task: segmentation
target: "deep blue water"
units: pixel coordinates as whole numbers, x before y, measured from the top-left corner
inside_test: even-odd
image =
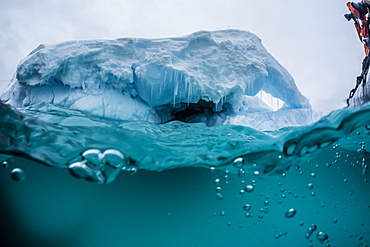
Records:
[[[0,110],[0,148],[2,167],[0,172],[2,244],[6,246],[359,246],[369,246],[370,236],[370,187],[368,171],[370,156],[368,151],[370,127],[370,105],[339,110],[332,113],[310,126],[287,128],[272,132],[261,132],[247,127],[235,126],[208,127],[203,124],[175,122],[159,125],[142,122],[128,122],[103,119],[47,104],[41,104],[19,110],[1,103]],[[17,172],[10,174],[17,167],[25,174]]]

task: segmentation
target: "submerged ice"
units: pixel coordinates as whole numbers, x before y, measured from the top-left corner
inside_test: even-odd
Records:
[[[18,66],[15,77],[6,93],[1,96],[3,100],[17,107],[25,107],[44,102],[67,108],[79,110],[101,117],[123,120],[141,120],[153,123],[163,123],[173,120],[188,122],[203,122],[210,126],[225,124],[243,125],[262,130],[272,130],[287,126],[305,125],[312,122],[310,103],[299,91],[291,75],[266,51],[259,38],[250,32],[237,30],[210,31],[197,32],[184,37],[160,39],[145,39],[125,38],[114,40],[72,41],[54,45],[41,45],[29,54]],[[257,96],[261,90],[285,103],[281,109],[274,111]]]

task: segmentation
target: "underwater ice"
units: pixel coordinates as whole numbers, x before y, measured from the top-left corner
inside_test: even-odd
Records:
[[[163,123],[173,120],[179,120],[189,122],[205,122],[209,126],[228,124],[244,125],[262,130],[272,130],[287,126],[305,125],[312,122],[309,102],[299,91],[291,75],[266,51],[259,38],[250,32],[238,30],[225,30],[221,31],[200,31],[184,37],[160,39],[147,39],[125,38],[110,40],[73,41],[52,45],[41,45],[29,54],[19,65],[7,92],[2,95],[2,99],[19,108],[43,102],[73,109],[82,110],[91,114],[107,118],[127,120],[142,120],[154,123]],[[284,102],[283,108],[275,112],[257,96],[261,90]]]

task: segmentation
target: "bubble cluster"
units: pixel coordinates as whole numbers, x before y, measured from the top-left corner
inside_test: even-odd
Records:
[[[281,232],[275,235],[275,239],[278,239],[282,237],[287,235],[289,233],[285,232]]]
[[[124,155],[120,151],[113,149],[108,149],[103,152],[97,149],[89,149],[82,154],[82,159],[80,162],[76,162],[69,165],[69,170],[72,175],[78,178],[83,178],[89,181],[100,184],[105,183],[109,183],[113,181],[124,166],[125,162],[124,159]]]
[[[238,175],[239,177],[243,177],[245,174],[245,170],[242,168],[241,167],[238,171]]]
[[[317,226],[314,224],[312,224],[308,229],[306,235],[305,234],[306,239],[309,239],[315,230],[317,230]]]

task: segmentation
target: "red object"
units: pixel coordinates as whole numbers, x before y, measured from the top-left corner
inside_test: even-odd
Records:
[[[348,2],[347,5],[350,11],[359,21],[355,20],[355,24],[354,24],[359,38],[362,43],[364,43],[364,47],[366,56],[369,55],[369,48],[365,41],[369,36],[367,28],[368,22],[368,20],[367,15],[364,15],[362,19],[361,16],[358,10],[353,6],[351,2]]]

